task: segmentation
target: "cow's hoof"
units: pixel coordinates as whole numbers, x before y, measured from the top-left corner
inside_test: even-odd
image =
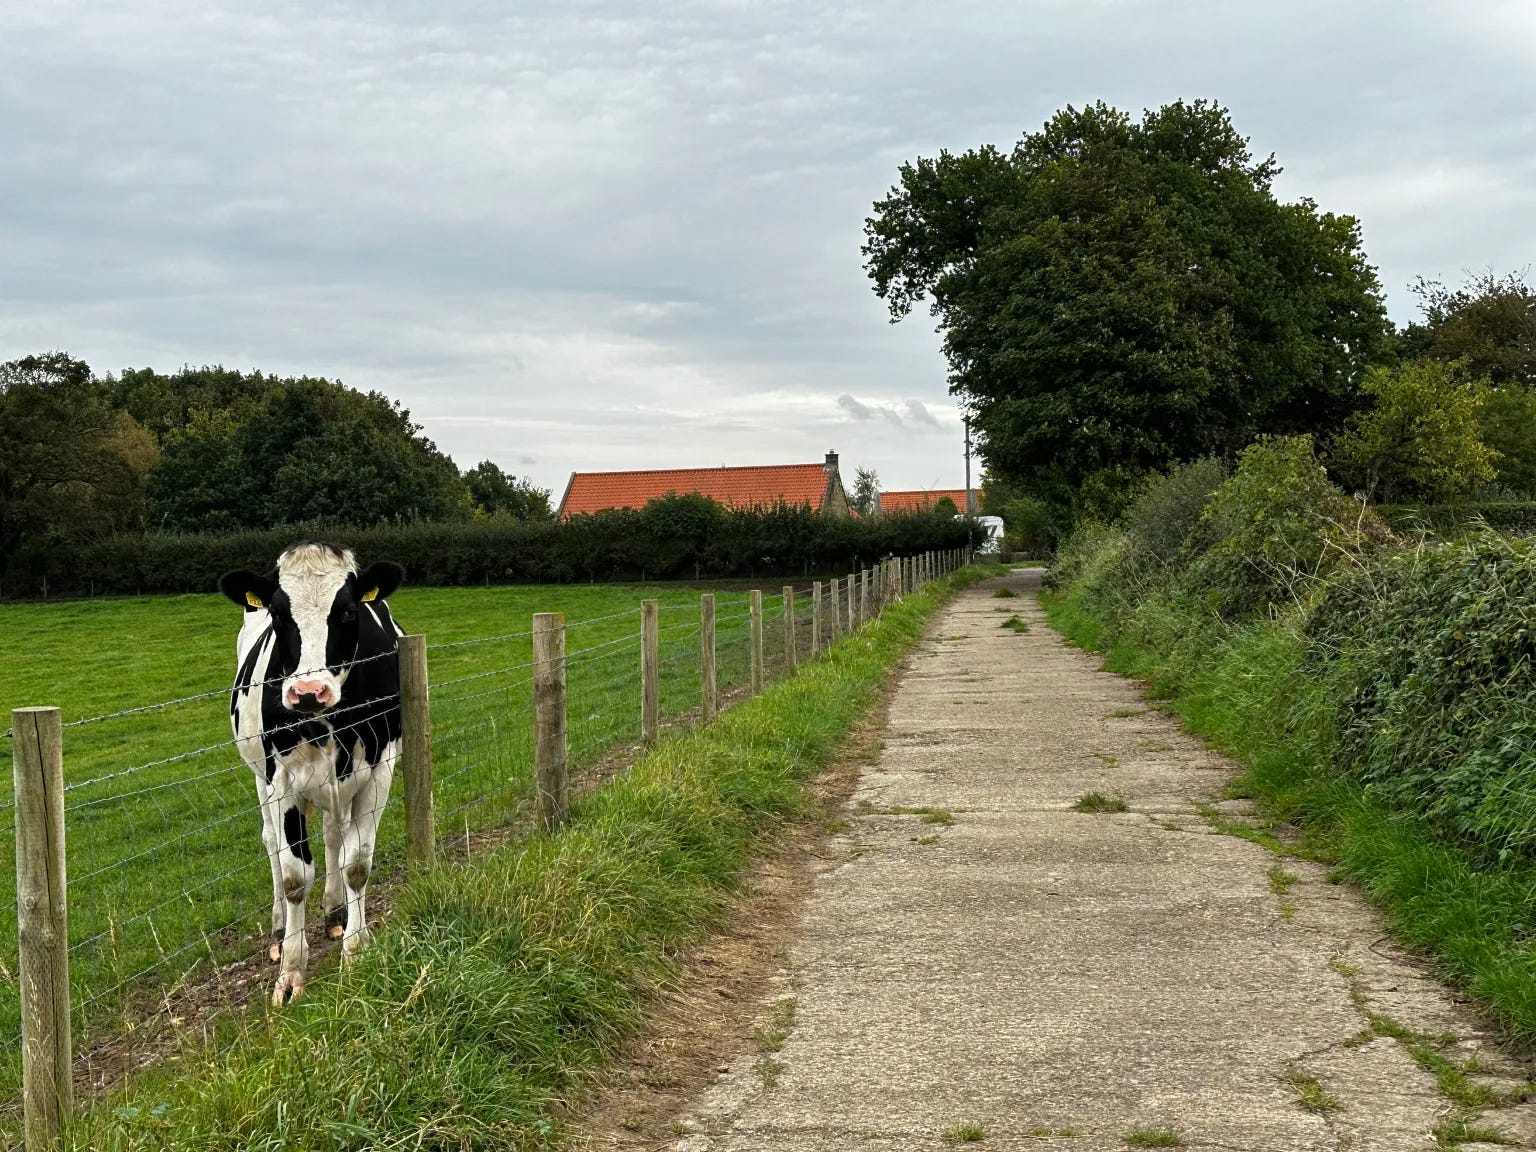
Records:
[[[276,983],[272,995],[272,1003],[274,1007],[281,1007],[304,994],[305,978],[303,973],[295,971],[281,973]]]
[[[345,932],[347,913],[346,905],[342,905],[327,912],[325,919],[326,934],[328,938],[334,940],[341,939]]]
[[[268,958],[271,963],[278,963],[281,958],[281,953],[282,941],[280,937],[271,943],[267,951]]]
[[[368,942],[369,936],[367,930],[363,929],[352,936],[345,939],[343,943],[342,954],[342,966],[349,966],[356,959]]]

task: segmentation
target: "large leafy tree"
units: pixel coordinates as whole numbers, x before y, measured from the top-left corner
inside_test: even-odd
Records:
[[[160,434],[162,458],[149,477],[150,517],[155,526],[184,530],[213,531],[272,527],[322,518],[356,525],[463,518],[471,514],[470,494],[454,463],[426,438],[405,409],[379,392],[363,393],[324,378],[280,378],[205,367],[166,377],[143,371],[125,373],[116,385],[119,402]]]
[[[1536,290],[1518,273],[1499,275],[1491,270],[1470,277],[1460,288],[1448,289],[1442,282],[1420,278],[1412,287],[1424,313],[1422,321],[1409,325],[1403,334],[1403,350],[1410,355],[1422,355],[1445,361],[1463,361],[1471,376],[1488,379],[1496,388],[1511,384],[1536,388]]]
[[[1200,101],[1167,105],[1137,121],[1103,104],[1063,111],[1008,152],[989,147],[910,162],[866,223],[866,270],[897,320],[926,297],[943,333],[952,390],[963,398],[982,434],[988,470],[1053,500],[1112,510],[1146,471],[1213,453],[1230,454],[1262,432],[1293,433],[1333,427],[1355,408],[1357,377],[1390,335],[1374,270],[1366,263],[1354,218],[1319,212],[1311,201],[1283,204],[1273,194],[1274,160],[1255,160],[1222,107]]]
[[[1438,281],[1421,279],[1412,287],[1424,313],[1422,320],[1407,327],[1401,335],[1400,348],[1403,356],[1465,364],[1469,375],[1486,379],[1492,386],[1478,416],[1483,441],[1498,453],[1498,483],[1507,495],[1529,498],[1536,494],[1536,291],[1521,273],[1498,274],[1490,270],[1469,277],[1459,288],[1452,289]]]
[[[549,490],[535,486],[531,480],[508,474],[492,461],[485,460],[463,474],[476,514],[505,516],[520,521],[544,521],[552,519]]]
[[[139,528],[143,522],[143,479],[156,459],[156,447],[150,433],[128,414],[115,408],[107,391],[93,378],[88,365],[59,351],[0,364],[0,573],[22,554],[41,559],[54,542]]]

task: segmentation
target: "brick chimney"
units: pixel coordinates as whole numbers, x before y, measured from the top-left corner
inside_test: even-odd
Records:
[[[828,451],[825,456],[825,469],[830,474],[834,474],[838,471],[839,463],[839,459],[838,454],[834,451]]]

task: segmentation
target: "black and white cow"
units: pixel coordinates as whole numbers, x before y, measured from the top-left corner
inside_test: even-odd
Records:
[[[397,563],[381,562],[359,571],[351,551],[324,544],[299,544],[278,558],[276,581],[245,570],[227,573],[218,581],[221,592],[246,611],[237,642],[238,670],[231,701],[232,725],[241,756],[254,771],[273,883],[272,958],[281,964],[271,1000],[277,1005],[303,993],[308,954],[305,932],[305,902],[315,875],[305,814],[317,809],[322,815],[326,870],[324,896],[328,929],[343,932],[343,962],[350,961],[366,941],[365,896],[379,820],[391,785],[401,737],[397,643],[402,632],[391,616],[385,600],[402,583],[403,571]]]

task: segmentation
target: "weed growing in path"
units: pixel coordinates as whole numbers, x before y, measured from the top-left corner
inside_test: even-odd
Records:
[[[994,598],[1016,598],[1018,594],[1008,587],[1003,587],[994,592]]]
[[[1323,1089],[1317,1077],[1296,1068],[1290,1068],[1279,1078],[1294,1088],[1298,1093],[1302,1107],[1308,1111],[1318,1114],[1327,1114],[1340,1108],[1340,1100]]]
[[[1082,796],[1072,805],[1075,811],[1090,813],[1121,813],[1128,811],[1128,805],[1124,798],[1119,796],[1106,796],[1097,792],[1091,792]]]
[[[1269,869],[1268,874],[1269,886],[1276,895],[1285,895],[1291,887],[1300,882],[1300,876],[1282,867],[1277,866]]]
[[[1142,708],[1119,708],[1110,713],[1111,718],[1127,718],[1139,716],[1144,714],[1146,710]]]
[[[984,1140],[986,1134],[983,1125],[973,1122],[968,1122],[951,1128],[941,1133],[941,1139],[948,1143],[970,1143]]]
[[[765,1056],[756,1063],[755,1069],[764,1088],[770,1090],[774,1088],[784,1071],[784,1065],[770,1057]]]
[[[1000,627],[1010,629],[1019,634],[1024,634],[1028,632],[1030,627],[1028,623],[1015,614],[1001,624]]]
[[[1431,1131],[1438,1147],[1444,1149],[1459,1149],[1463,1143],[1475,1143],[1505,1145],[1512,1145],[1516,1142],[1499,1130],[1478,1124],[1463,1117],[1456,1117],[1441,1122]]]
[[[923,823],[936,824],[946,827],[952,826],[954,822],[954,817],[952,812],[946,809],[927,806],[896,806],[880,810],[880,814],[893,815],[916,815],[922,818]]]
[[[1184,1144],[1178,1132],[1170,1128],[1161,1127],[1146,1129],[1137,1129],[1126,1133],[1124,1139],[1127,1145],[1137,1147],[1180,1147]]]
[[[780,1051],[793,1027],[796,1011],[796,1002],[792,999],[785,999],[778,1002],[769,1020],[757,1029],[753,1036],[760,1053],[771,1053]]]

